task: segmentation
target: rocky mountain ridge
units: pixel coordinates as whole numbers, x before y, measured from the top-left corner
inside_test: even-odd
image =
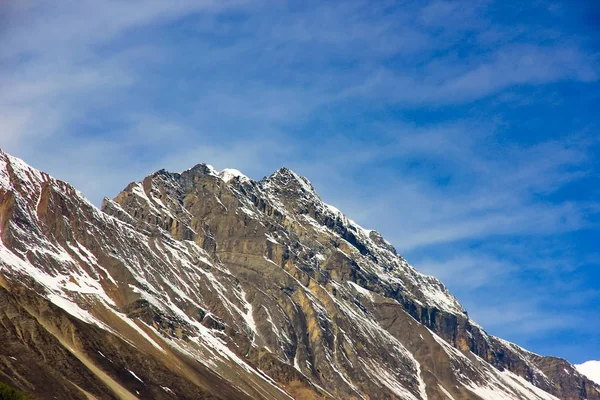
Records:
[[[600,388],[564,360],[540,356],[490,335],[470,319],[464,309],[440,281],[415,271],[378,232],[364,229],[321,200],[308,180],[285,168],[257,182],[234,170],[217,171],[203,163],[179,174],[161,170],[127,186],[114,200],[104,199],[101,212],[74,188],[2,152],[0,156],[0,301],[1,337],[6,346],[0,350],[0,380],[43,398],[129,398],[235,398],[478,399],[600,399]]]

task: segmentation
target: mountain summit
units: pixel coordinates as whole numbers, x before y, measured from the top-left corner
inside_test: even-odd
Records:
[[[73,399],[290,399],[585,399],[600,400],[600,389],[565,360],[537,355],[489,334],[469,318],[465,310],[438,279],[418,273],[378,232],[364,229],[335,208],[323,202],[308,180],[285,167],[257,182],[230,168],[219,172],[205,163],[178,174],[161,170],[127,186],[115,199],[105,199],[100,211],[71,186],[29,166],[22,161],[0,151],[0,339],[0,381],[42,398]]]

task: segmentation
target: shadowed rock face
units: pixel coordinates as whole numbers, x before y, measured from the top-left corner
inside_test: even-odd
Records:
[[[438,280],[415,271],[378,232],[363,229],[334,208],[323,203],[307,180],[284,168],[256,182],[231,169],[219,173],[204,163],[180,174],[161,170],[129,186],[113,200],[105,199],[101,212],[69,185],[33,169],[17,159],[0,152],[0,380],[42,398],[99,398],[342,399],[600,399],[600,388],[582,376],[565,360],[540,356],[490,335],[468,318],[466,311]]]

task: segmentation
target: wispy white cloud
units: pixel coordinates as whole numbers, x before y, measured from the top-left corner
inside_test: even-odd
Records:
[[[308,176],[326,199],[366,226],[381,230],[401,251],[455,287],[477,292],[498,281],[508,285],[520,265],[493,251],[479,252],[461,246],[464,255],[449,257],[441,247],[508,237],[549,237],[589,227],[600,209],[594,202],[553,196],[592,174],[597,143],[576,130],[527,143],[507,137],[506,118],[494,109],[487,113],[475,112],[485,98],[513,107],[560,98],[551,91],[540,94],[527,90],[568,82],[584,85],[598,83],[598,57],[577,37],[552,26],[531,26],[525,21],[501,23],[492,18],[493,1],[376,3],[365,1],[289,4],[254,1],[99,2],[90,1],[58,1],[49,6],[36,1],[0,2],[0,146],[36,166],[76,185],[98,205],[104,195],[114,195],[126,184],[160,168],[183,170],[199,162],[213,163],[217,168],[234,167],[257,179],[285,164]],[[515,322],[517,305],[508,303],[502,315],[475,311],[485,325],[500,321],[526,333],[535,325]],[[550,330],[559,325],[546,306],[533,300],[529,321],[536,321],[539,330]],[[453,114],[430,121],[408,122],[415,111],[426,113],[452,106]]]
[[[142,3],[125,1],[111,0],[100,2],[88,0],[74,2],[68,0],[53,3],[52,5],[37,1],[3,2],[0,6],[5,16],[3,48],[0,52],[0,58],[11,61],[16,57],[26,56],[31,57],[51,58],[54,52],[61,54],[76,54],[80,56],[90,55],[93,45],[100,45],[114,39],[118,39],[132,30],[150,24],[162,24],[184,16],[198,12],[215,12],[234,6],[241,6],[245,2],[239,1],[184,0],[167,3],[155,0],[146,0]]]
[[[530,146],[513,147],[500,143],[493,133],[494,127],[486,123],[484,131],[470,123],[454,123],[448,126],[416,127],[394,124],[395,136],[388,136],[381,144],[334,141],[328,144],[303,168],[309,176],[316,176],[315,186],[324,188],[326,197],[336,195],[329,192],[332,181],[337,181],[341,190],[349,190],[352,185],[360,185],[357,196],[342,200],[344,209],[349,210],[357,220],[382,230],[403,253],[421,247],[468,239],[484,238],[493,235],[530,234],[554,234],[578,229],[587,224],[589,214],[597,214],[596,205],[588,203],[560,202],[541,202],[538,195],[551,193],[587,175],[587,165],[594,160],[595,143],[547,142]],[[381,171],[380,162],[385,159],[402,160],[400,169],[387,167]],[[352,177],[367,166],[371,172],[368,177],[361,176],[359,182],[354,182]],[[319,177],[328,165],[336,166],[321,183]],[[390,211],[396,216],[393,220],[388,219]],[[367,184],[363,178],[371,178]],[[410,166],[413,161],[420,165]]]
[[[196,97],[186,92],[195,116],[185,124],[200,124],[216,117],[234,118],[241,124],[247,121],[259,124],[285,123],[346,101],[393,103],[409,105],[464,103],[487,96],[516,85],[530,85],[567,80],[591,81],[597,79],[597,63],[593,57],[586,56],[577,45],[559,38],[550,45],[503,43],[492,51],[476,47],[465,57],[458,57],[452,49],[464,39],[463,30],[483,35],[493,28],[484,11],[490,2],[477,2],[466,6],[445,2],[433,2],[421,7],[415,4],[398,6],[380,5],[358,1],[299,8],[292,13],[285,12],[284,7],[245,2],[180,1],[172,4],[149,0],[142,4],[116,1],[104,2],[58,2],[51,7],[35,2],[3,3],[5,19],[0,57],[8,68],[3,69],[0,82],[4,94],[0,100],[0,113],[10,119],[5,135],[16,149],[16,137],[31,138],[57,132],[64,135],[71,121],[107,105],[97,103],[126,97],[127,107],[148,106],[139,89],[152,90],[148,80],[154,68],[167,66],[175,57],[193,63],[199,76],[188,82],[180,81],[175,73],[168,78],[155,75],[153,79],[173,80],[172,90],[186,84],[198,86]],[[143,29],[159,29],[191,16],[197,16],[199,23],[184,23],[193,39],[191,48],[172,48],[153,41],[139,45]],[[223,13],[235,11],[245,15],[234,27],[217,19]],[[453,18],[460,9],[460,24]],[[202,54],[190,59],[188,52]],[[219,45],[209,38],[224,40]],[[205,74],[218,79],[201,79]],[[390,66],[389,59],[396,60],[396,65]]]
[[[521,336],[527,335],[533,338],[537,338],[551,331],[567,330],[572,326],[580,324],[586,320],[580,316],[569,315],[568,313],[549,313],[535,305],[528,304],[521,298],[518,302],[498,304],[492,307],[482,307],[478,309],[476,305],[471,312],[479,322],[493,332],[501,329],[505,338],[517,334]]]
[[[447,284],[453,286],[459,286],[471,289],[481,288],[489,285],[495,281],[504,280],[506,276],[513,273],[519,268],[515,265],[505,261],[500,261],[495,257],[488,255],[477,255],[467,252],[447,259],[431,258],[424,257],[418,261],[419,270],[427,274],[435,276]]]
[[[399,72],[386,68],[379,68],[365,78],[360,84],[348,89],[344,92],[344,96],[360,96],[370,98],[384,98],[388,101],[408,105],[435,104],[439,105],[469,102],[495,94],[504,89],[518,85],[537,85],[562,81],[566,79],[583,82],[596,81],[598,77],[598,67],[595,58],[585,54],[575,47],[566,47],[530,45],[507,45],[498,50],[464,59],[455,59],[454,55],[438,58],[423,66],[421,71],[409,75],[404,71]]]

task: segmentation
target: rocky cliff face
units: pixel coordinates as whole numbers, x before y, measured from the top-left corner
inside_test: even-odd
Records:
[[[539,356],[488,334],[472,320],[440,281],[415,271],[378,232],[363,229],[332,206],[323,203],[307,180],[284,168],[257,182],[232,169],[219,172],[202,163],[180,174],[162,170],[130,185],[113,200],[105,199],[101,212],[69,185],[33,169],[17,159],[0,152],[0,336],[0,380],[42,398],[341,399],[600,399],[600,389],[564,360]]]

